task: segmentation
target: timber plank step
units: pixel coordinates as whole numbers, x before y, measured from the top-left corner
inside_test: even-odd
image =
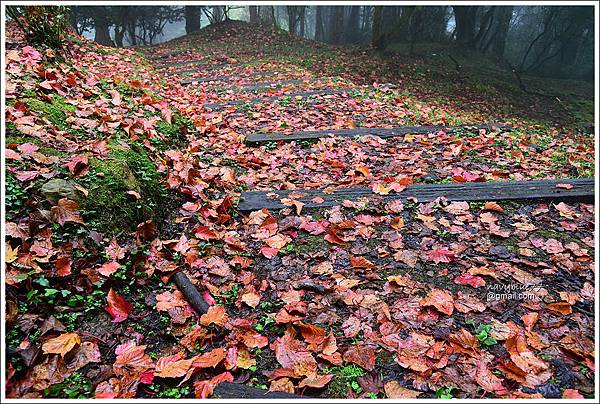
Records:
[[[347,88],[340,88],[338,89],[327,89],[293,93],[264,97],[254,98],[246,100],[238,100],[219,103],[211,103],[202,105],[205,108],[209,108],[215,111],[225,109],[231,106],[235,106],[247,104],[253,104],[274,101],[286,97],[307,97],[319,95],[324,95],[347,94],[356,91],[355,89]]]
[[[211,77],[195,78],[189,78],[181,82],[182,85],[187,85],[196,82],[200,83],[216,81],[225,81],[236,78],[246,78],[268,76],[275,76],[281,74],[288,74],[294,72],[278,72],[270,71],[268,72],[258,72],[245,74],[233,75],[227,75]]]
[[[267,398],[268,399],[276,399],[295,398],[293,399],[310,398],[309,397],[278,391],[269,392],[269,391],[240,384],[228,382],[223,382],[214,387],[214,398],[261,399]]]
[[[480,124],[457,126],[404,126],[392,128],[363,128],[328,130],[304,131],[288,133],[275,132],[269,133],[257,133],[251,134],[246,137],[246,143],[260,143],[276,141],[287,141],[317,139],[332,135],[344,137],[349,137],[371,135],[386,138],[411,134],[425,134],[437,132],[443,129],[448,133],[454,132],[458,130],[477,130],[482,129],[491,130],[495,128],[502,130],[511,130],[510,126],[492,123]]]
[[[281,203],[281,199],[300,194],[301,197],[290,198],[304,203],[304,208],[329,207],[339,205],[345,200],[356,201],[360,198],[368,197],[372,198],[377,197],[386,200],[401,199],[399,200],[415,199],[419,202],[430,202],[440,197],[444,197],[451,201],[490,201],[513,200],[559,200],[590,203],[594,203],[594,178],[579,178],[575,179],[516,181],[457,183],[445,184],[417,184],[408,186],[403,192],[386,195],[378,195],[373,193],[371,188],[338,188],[332,193],[326,193],[321,190],[287,190],[265,191],[250,191],[241,193],[238,210],[245,212],[257,210],[264,208],[271,210],[281,209],[287,207]],[[557,188],[557,184],[572,184],[572,189]],[[311,202],[316,196],[321,198],[325,201],[321,203]]]
[[[234,87],[241,88],[245,90],[256,90],[272,88],[276,88],[288,85],[295,85],[304,83],[308,83],[313,80],[307,79],[302,80],[298,79],[293,80],[284,80],[273,82],[262,82],[243,84],[234,84]],[[181,82],[181,85],[188,85],[196,82],[194,80],[190,81],[185,80]],[[225,87],[221,89],[226,89]]]

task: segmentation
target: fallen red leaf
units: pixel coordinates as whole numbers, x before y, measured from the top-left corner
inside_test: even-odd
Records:
[[[112,322],[121,322],[126,320],[133,309],[133,306],[122,297],[116,294],[111,287],[109,291],[107,298],[108,306],[105,307],[105,310],[110,314],[112,318]]]

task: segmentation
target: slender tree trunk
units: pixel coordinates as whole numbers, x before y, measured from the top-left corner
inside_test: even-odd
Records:
[[[288,20],[288,25],[289,33],[293,35],[296,33],[296,27],[297,17],[296,19],[297,6],[287,6],[286,8]]]
[[[360,6],[350,6],[349,8],[350,10],[347,23],[345,29],[345,43],[356,43],[358,39],[360,32]]]
[[[456,30],[456,41],[464,44],[470,47],[474,47],[475,27],[476,22],[477,6],[453,6],[455,16]]]
[[[324,40],[323,17],[324,6],[316,6],[315,30],[315,40],[318,41],[322,41]]]
[[[81,34],[79,32],[78,25],[76,7],[78,6],[72,6],[69,12],[69,18],[70,24],[73,28],[73,29],[77,34]]]
[[[95,36],[94,40],[99,44],[107,46],[115,46],[111,39],[109,29],[109,22],[106,8],[102,6],[94,6],[94,10],[93,17],[95,32]]]
[[[201,25],[200,20],[201,19],[200,10],[197,6],[185,6],[185,25],[186,33],[188,34],[199,30]]]
[[[212,12],[214,20],[214,22],[221,22],[223,18],[223,10],[222,6],[213,6],[212,8]]]
[[[259,6],[249,6],[250,22],[250,23],[255,24],[260,22],[258,7]]]
[[[372,36],[372,46],[376,49],[380,50],[383,48],[382,33],[381,27],[382,11],[383,6],[375,6],[373,10]]]
[[[512,6],[508,6],[504,7],[499,7],[498,25],[492,42],[491,49],[492,54],[501,61],[504,57],[506,43],[506,39],[508,32],[511,19],[512,18],[513,8]]]
[[[344,26],[343,22],[344,18],[344,6],[332,6],[333,11],[330,23],[331,33],[331,43],[338,44],[342,43],[343,28]]]
[[[136,33],[136,27],[135,20],[133,19],[129,21],[127,30],[130,39],[131,45],[136,46],[138,42],[138,39]]]
[[[275,12],[273,6],[259,6],[260,16],[262,22],[266,24],[276,26]]]
[[[300,6],[299,15],[299,36],[301,37],[305,37],[306,23],[306,6]]]

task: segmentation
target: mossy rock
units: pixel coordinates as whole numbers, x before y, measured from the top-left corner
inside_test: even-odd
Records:
[[[72,182],[59,178],[55,178],[48,181],[42,185],[40,189],[40,193],[47,199],[52,202],[56,203],[59,199],[64,198],[73,199],[77,198],[78,194],[74,184]]]
[[[24,98],[22,101],[27,104],[29,110],[38,113],[41,117],[45,117],[49,121],[57,128],[61,130],[66,131],[70,129],[70,125],[65,122],[68,116],[67,112],[73,113],[76,108],[72,105],[67,103],[63,97],[53,96],[51,103],[45,102],[35,98]]]
[[[110,151],[108,157],[104,159],[93,157],[89,159],[90,168],[88,173],[78,181],[89,191],[87,197],[78,198],[81,213],[89,226],[101,232],[114,232],[127,231],[135,228],[140,223],[149,219],[157,220],[163,216],[166,210],[160,208],[166,197],[167,191],[161,180],[161,175],[157,172],[156,167],[143,150],[135,145],[131,148],[113,142],[109,145]]]

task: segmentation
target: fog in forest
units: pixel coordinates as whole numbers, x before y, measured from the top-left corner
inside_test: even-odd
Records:
[[[547,77],[592,80],[594,72],[594,7],[586,6],[174,6],[77,6],[71,8],[71,23],[79,33],[102,44],[123,47],[158,44],[229,19],[273,25],[296,36],[342,46],[372,46],[387,55],[403,54],[432,56],[445,53],[451,60],[453,54],[484,55],[504,67],[521,74]]]

